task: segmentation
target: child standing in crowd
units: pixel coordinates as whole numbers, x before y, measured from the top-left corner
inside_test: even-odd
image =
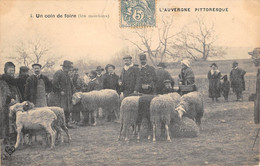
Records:
[[[230,81],[228,79],[227,75],[224,75],[222,78],[221,88],[225,101],[228,102],[228,96],[230,89]]]

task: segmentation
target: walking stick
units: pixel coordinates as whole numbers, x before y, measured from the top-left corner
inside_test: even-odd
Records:
[[[252,152],[255,145],[255,143],[257,139],[259,134],[260,128],[259,128],[257,132],[257,134],[254,141],[252,149]]]

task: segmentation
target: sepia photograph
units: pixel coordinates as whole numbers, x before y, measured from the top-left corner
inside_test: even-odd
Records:
[[[259,165],[260,127],[260,0],[91,0],[25,0],[0,0],[0,153],[1,157],[0,166],[94,166],[105,165],[109,166],[142,165],[149,166],[210,165],[245,165],[252,166]]]

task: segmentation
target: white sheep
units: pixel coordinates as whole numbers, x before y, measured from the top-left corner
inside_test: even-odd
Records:
[[[171,119],[173,119],[178,116],[176,112],[174,110],[177,104],[176,104],[179,100],[178,101],[179,96],[176,94],[170,94],[172,95],[167,94],[165,95],[160,95],[152,99],[150,106],[150,119],[153,127],[153,142],[157,141],[156,140],[156,128],[158,124],[163,126],[161,126],[161,130],[164,127],[165,127],[167,136],[167,141],[171,142],[171,140],[169,130],[169,126],[171,122]]]
[[[23,104],[23,107],[27,105],[28,102],[22,102],[24,103],[19,103],[12,106],[8,109],[10,110],[9,115],[10,118],[16,117],[17,139],[15,146],[15,149],[17,149],[19,145],[22,138],[22,129],[33,130],[42,130],[44,129],[51,137],[51,148],[55,148],[55,132],[52,128],[52,124],[53,125],[55,120],[57,120],[57,117],[54,112],[47,107],[41,107],[30,109],[26,111],[22,108],[21,109],[21,104]]]
[[[136,126],[137,119],[138,113],[138,105],[140,96],[130,96],[125,98],[124,98],[121,103],[120,110],[120,118],[121,124],[120,131],[118,139],[119,141],[121,137],[121,135],[124,135],[125,139],[125,141],[128,141],[128,131],[130,126]]]
[[[78,104],[76,103],[81,102],[84,108],[83,112],[84,111],[88,111],[93,115],[94,119],[94,124],[92,125],[96,125],[96,116],[98,108],[102,108],[106,116],[106,120],[110,113],[114,112],[116,116],[116,118],[118,118],[119,106],[119,102],[120,102],[118,93],[114,90],[108,89],[103,89],[105,90],[87,92],[83,93],[84,92],[78,92],[74,94],[73,93],[72,101],[73,105]]]
[[[201,94],[198,92],[191,92],[189,93],[184,95],[180,98],[180,102],[175,110],[178,112],[180,119],[183,115],[183,117],[187,117],[195,121],[198,126],[200,126],[201,122],[201,117],[202,119],[204,111],[203,100]]]

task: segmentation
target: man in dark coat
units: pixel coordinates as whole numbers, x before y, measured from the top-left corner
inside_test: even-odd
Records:
[[[103,83],[103,80],[104,78],[102,73],[104,70],[105,69],[100,66],[97,66],[96,70],[97,74],[96,78],[100,84],[101,88],[104,88],[102,87]]]
[[[140,92],[138,93],[149,94],[156,94],[156,87],[155,87],[157,79],[156,76],[155,68],[147,64],[146,54],[141,54],[139,55],[141,64],[141,68],[139,72],[137,81],[137,85],[135,89],[135,91]]]
[[[231,85],[232,88],[234,93],[235,93],[237,97],[237,101],[242,101],[242,92],[244,89],[244,75],[246,74],[245,70],[242,69],[238,67],[238,64],[235,60],[233,63],[232,69],[233,68],[230,73],[230,77]]]
[[[20,83],[18,84],[18,88],[20,92],[21,96],[21,100],[20,102],[26,101],[25,100],[24,96],[25,90],[26,79],[29,77],[28,70],[29,72],[29,68],[25,66],[21,66],[20,69],[18,78],[17,78]]]
[[[121,92],[123,92],[124,97],[126,97],[133,93],[134,93],[135,88],[137,81],[139,70],[139,68],[132,63],[132,57],[127,55],[123,59],[125,64],[120,76],[119,84],[120,86]]]
[[[69,71],[73,68],[73,64],[71,61],[65,60],[62,66],[62,69],[57,71],[54,75],[53,78],[53,87],[54,95],[55,105],[64,109],[65,116],[67,125],[69,128],[72,128],[72,126],[68,124],[70,116],[70,113],[72,109],[72,103],[73,87],[72,82],[69,75]]]
[[[158,68],[156,71],[157,81],[156,86],[156,90],[157,94],[162,94],[164,93],[163,90],[165,87],[164,81],[166,80],[170,80],[171,87],[174,87],[174,83],[175,83],[173,78],[171,76],[167,70],[165,70],[166,66],[165,63],[161,63],[163,62],[159,63],[158,66],[157,64]]]
[[[120,95],[119,79],[119,77],[116,73],[115,75],[114,69],[115,71],[115,66],[111,64],[107,64],[109,65],[106,65],[105,70],[106,68],[106,72],[103,76],[103,89],[111,89],[116,90],[119,95]]]
[[[34,74],[28,77],[26,81],[24,94],[25,100],[32,102],[37,107],[43,107],[47,106],[47,100],[46,95],[52,91],[52,85],[47,76],[41,74],[41,67],[43,67],[39,64],[33,64],[32,66],[34,73]]]
[[[82,92],[86,86],[83,80],[81,79],[79,74],[78,73],[78,68],[73,68],[71,77],[73,86],[74,87],[73,92],[73,94],[77,92]],[[74,105],[73,104],[72,113],[72,121],[76,124],[78,124],[80,121],[80,113],[82,109],[83,111],[83,106],[81,102],[78,103]]]

